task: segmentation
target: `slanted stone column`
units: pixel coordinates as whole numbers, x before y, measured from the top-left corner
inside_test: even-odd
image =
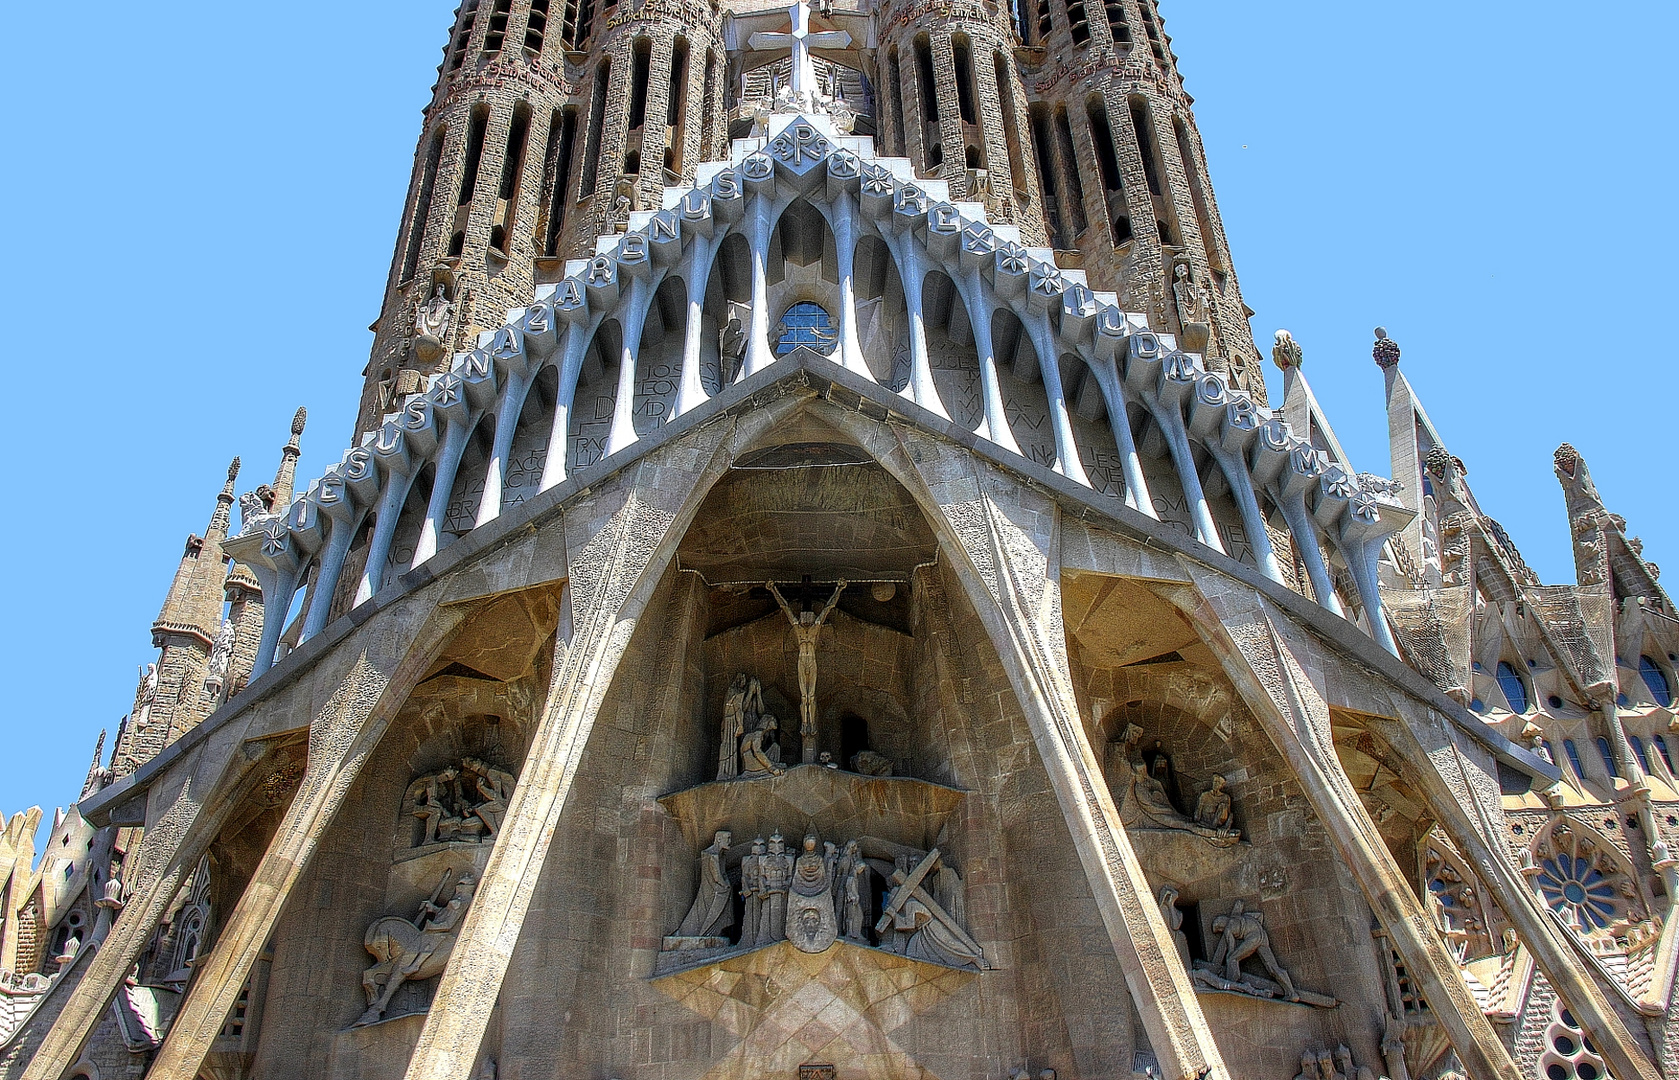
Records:
[[[130,861],[138,869],[131,882],[134,892],[49,1027],[41,1014],[22,1039],[40,1039],[23,1074],[24,1080],[59,1080],[77,1060],[87,1040],[104,1020],[114,994],[145,951],[182,886],[251,786],[276,768],[273,754],[251,759],[242,749],[244,725],[225,725],[197,744],[147,793],[146,828],[136,857]]]
[[[221,930],[215,946],[194,978],[152,1067],[153,1075],[168,1077],[196,1076],[321,838],[411,690],[435,660],[472,606],[435,607],[435,593],[411,598],[380,623],[383,633],[369,636],[362,648],[341,648],[348,669],[310,726],[308,758],[301,784],[254,875]]]
[[[640,618],[696,509],[735,454],[783,416],[787,408],[768,407],[738,425],[644,458],[618,485],[588,496],[564,518],[570,559],[570,631],[563,623],[556,647],[552,683],[510,806],[407,1070],[408,1080],[469,1080],[499,992],[599,710]]]
[[[1186,558],[1179,558],[1201,594],[1196,603],[1174,596],[1295,775],[1341,857],[1350,870],[1471,1077],[1516,1080],[1521,1074],[1470,992],[1440,934],[1387,847],[1340,763],[1334,744],[1329,706],[1312,682],[1289,640],[1291,628],[1258,594]]]
[[[905,432],[894,451],[879,433],[863,437],[929,509],[952,567],[991,638],[1033,732],[1035,744],[1053,786],[1133,1000],[1166,1078],[1229,1076],[1111,796],[1079,715],[1069,664],[1061,607],[1059,509],[1051,499],[1009,479],[935,439]]]

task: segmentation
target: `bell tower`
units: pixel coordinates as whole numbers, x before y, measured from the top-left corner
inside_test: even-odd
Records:
[[[1083,263],[1092,287],[1116,291],[1125,310],[1146,314],[1153,329],[1176,334],[1182,348],[1206,354],[1208,369],[1229,372],[1235,384],[1265,402],[1263,375],[1213,192],[1193,111],[1155,0],[1017,0],[1012,10],[1022,72],[1031,98],[1030,129],[1050,246]]]
[[[358,442],[402,396],[422,388],[427,376],[445,369],[452,354],[472,348],[479,332],[500,325],[506,310],[527,304],[537,284],[560,280],[566,259],[583,255],[596,236],[627,225],[627,212],[647,208],[665,184],[676,182],[721,149],[723,67],[720,16],[709,0],[622,0],[463,0],[455,18],[423,125],[358,414]]]

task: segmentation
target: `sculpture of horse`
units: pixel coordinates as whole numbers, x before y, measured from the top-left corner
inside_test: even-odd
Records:
[[[420,930],[409,920],[396,916],[388,916],[379,919],[369,926],[364,938],[365,949],[379,961],[364,972],[362,980],[369,1006],[355,1026],[374,1023],[380,1020],[394,995],[405,981],[430,979],[443,973],[450,958],[456,935],[454,930]]]

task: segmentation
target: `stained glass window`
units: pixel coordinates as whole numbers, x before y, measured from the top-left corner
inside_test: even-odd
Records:
[[[827,311],[815,303],[803,301],[791,306],[782,317],[779,336],[775,350],[778,355],[785,355],[802,344],[824,355],[831,354],[837,345],[838,333]]]
[[[1673,699],[1669,682],[1665,674],[1657,663],[1647,655],[1640,658],[1640,672],[1656,703],[1663,708],[1671,707]]]

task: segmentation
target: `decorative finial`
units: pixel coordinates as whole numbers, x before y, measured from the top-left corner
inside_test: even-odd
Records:
[[[1303,350],[1287,329],[1279,329],[1274,336],[1273,359],[1278,368],[1286,372],[1290,369],[1303,367]]]
[[[1553,459],[1554,467],[1559,473],[1566,473],[1569,477],[1573,477],[1580,459],[1578,452],[1571,444],[1565,442],[1555,451]]]
[[[305,407],[300,407],[295,414],[291,426],[291,436],[297,437],[302,435],[307,419],[307,411]]]
[[[1374,332],[1376,340],[1373,350],[1373,358],[1378,365],[1385,370],[1397,366],[1401,357],[1401,351],[1397,343],[1390,339],[1386,327],[1377,327]]]
[[[241,467],[241,457],[235,456],[230,464],[227,474],[226,481],[229,485],[234,484]]]

